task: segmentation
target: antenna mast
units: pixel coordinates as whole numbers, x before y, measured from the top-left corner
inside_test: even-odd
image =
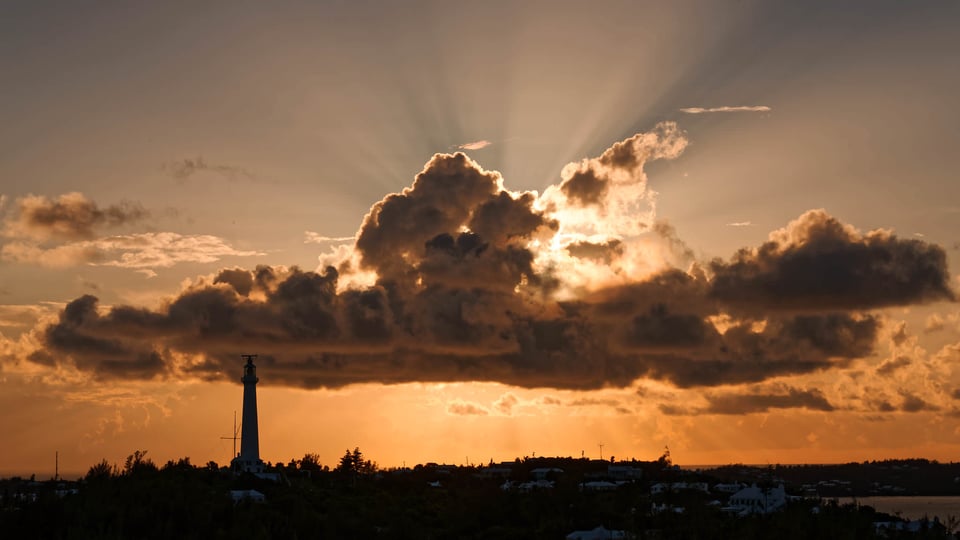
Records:
[[[604,445],[602,442],[598,444],[600,452],[600,458],[601,462],[603,460],[603,456],[602,452]]]
[[[237,456],[236,445],[238,438],[239,429],[237,423],[236,411],[234,411],[234,422],[233,437],[220,437],[220,439],[225,440],[233,440],[233,450],[232,459]]]

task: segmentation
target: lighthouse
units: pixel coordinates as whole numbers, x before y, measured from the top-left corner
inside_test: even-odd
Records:
[[[244,386],[241,431],[241,451],[232,461],[231,466],[235,472],[248,472],[256,474],[264,473],[264,463],[260,460],[259,449],[258,419],[256,392],[256,385],[259,379],[256,374],[256,367],[253,361],[258,355],[241,355],[246,362],[241,380]]]

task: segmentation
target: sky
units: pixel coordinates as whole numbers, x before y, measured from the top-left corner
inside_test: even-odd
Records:
[[[676,2],[275,2],[3,2],[0,20],[0,385],[0,474],[52,476],[56,452],[63,472],[79,474],[102,459],[117,463],[138,449],[159,463],[187,456],[195,463],[230,461],[234,412],[241,408],[241,354],[257,354],[261,457],[284,463],[312,452],[332,467],[345,449],[357,447],[382,466],[485,463],[530,455],[655,459],[668,448],[677,464],[826,463],[912,457],[954,461],[960,450],[960,236],[956,148],[960,140],[959,1],[680,1]]]

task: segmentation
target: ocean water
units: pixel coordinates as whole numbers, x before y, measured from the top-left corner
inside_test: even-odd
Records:
[[[855,498],[843,497],[838,499],[839,504],[847,504],[855,501],[859,504],[870,506],[881,512],[900,516],[907,519],[919,519],[925,516],[932,520],[936,515],[942,522],[950,515],[960,518],[960,496],[872,496]]]

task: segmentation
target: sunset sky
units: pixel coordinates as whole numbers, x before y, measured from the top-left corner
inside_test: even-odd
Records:
[[[0,23],[0,431],[0,474],[52,475],[57,450],[62,471],[81,473],[103,458],[116,463],[140,448],[158,463],[188,455],[194,463],[230,461],[233,414],[241,408],[241,354],[258,354],[260,445],[263,460],[286,462],[311,451],[332,467],[345,449],[356,447],[384,467],[424,462],[483,463],[537,455],[605,457],[656,459],[667,446],[678,464],[838,462],[911,456],[955,462],[960,454],[960,182],[956,173],[960,135],[960,3],[954,0],[684,1],[407,2],[3,2]]]

